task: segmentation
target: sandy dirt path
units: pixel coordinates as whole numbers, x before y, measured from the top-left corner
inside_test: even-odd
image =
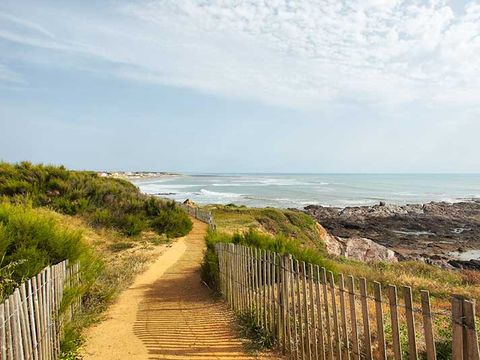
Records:
[[[107,310],[106,320],[88,330],[82,353],[84,359],[108,360],[129,359],[256,359],[260,358],[246,353],[242,343],[235,334],[232,315],[223,302],[214,300],[209,290],[201,284],[199,270],[204,248],[204,236],[208,226],[194,219],[194,227],[189,235],[177,241],[169,248],[151,265],[147,271],[139,275],[131,286],[120,295],[116,303]],[[274,358],[263,354],[261,359]]]

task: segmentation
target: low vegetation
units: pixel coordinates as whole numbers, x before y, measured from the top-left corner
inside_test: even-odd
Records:
[[[128,236],[135,236],[146,230],[152,229],[161,234],[171,237],[186,235],[192,229],[192,223],[186,214],[172,202],[141,194],[135,186],[126,180],[100,177],[94,172],[84,171],[70,171],[61,166],[36,165],[26,162],[16,164],[0,163],[0,197],[8,198],[12,202],[28,202],[34,207],[45,207],[66,215],[78,215],[84,218],[93,226],[114,228]]]
[[[217,230],[209,230],[206,236],[207,249],[202,268],[203,279],[213,288],[218,290],[218,261],[214,251],[215,243],[233,243],[276,252],[282,254],[291,254],[295,259],[319,265],[336,274],[352,275],[357,278],[365,277],[371,286],[373,281],[378,281],[385,286],[391,284],[399,286],[408,285],[414,289],[415,307],[419,309],[419,289],[429,290],[431,297],[432,309],[436,313],[433,319],[438,359],[451,359],[451,339],[450,298],[452,294],[459,294],[469,298],[480,299],[480,278],[475,271],[453,271],[441,269],[424,263],[411,261],[395,263],[382,262],[366,263],[329,255],[325,251],[322,238],[323,229],[312,220],[304,219],[309,215],[293,210],[271,209],[251,209],[231,206],[207,206],[213,213]],[[248,314],[239,314],[242,326],[246,335],[254,340],[259,348],[271,346],[268,335],[262,332]],[[399,314],[401,321],[400,334],[403,354],[406,358],[408,352],[406,323],[403,312]],[[418,342],[421,357],[425,356],[423,340],[419,337]],[[388,339],[391,343],[391,329],[387,320],[385,331]],[[375,318],[375,307],[369,303],[370,318]],[[418,328],[423,328],[417,316],[416,320]],[[376,330],[371,330],[374,337]],[[293,217],[296,222],[292,222]]]
[[[172,202],[141,194],[134,185],[124,180],[99,177],[95,172],[81,171],[70,171],[61,166],[33,165],[27,162],[16,164],[0,163],[0,300],[6,296],[23,281],[33,276],[46,266],[68,259],[72,262],[80,262],[82,286],[74,291],[82,295],[82,314],[66,326],[64,340],[62,346],[63,358],[74,359],[81,337],[81,329],[98,319],[101,313],[120,291],[130,284],[136,274],[143,269],[146,263],[156,258],[170,238],[186,235],[192,229],[192,223],[186,213]]]
[[[48,265],[55,264],[67,259],[73,262],[80,262],[83,273],[84,283],[90,283],[103,264],[94,253],[82,240],[82,235],[80,231],[65,228],[59,225],[54,216],[48,212],[40,209],[34,209],[27,205],[14,205],[4,201],[0,206],[0,252],[1,256],[0,271],[0,301],[22,282],[38,273]]]
[[[295,210],[271,208],[250,208],[231,204],[226,206],[218,205],[205,206],[205,209],[212,212],[216,225],[221,231],[229,234],[242,233],[254,229],[262,233],[292,239],[300,244],[316,250],[320,254],[326,254],[325,247],[321,236],[318,231],[316,221],[306,214]]]
[[[216,242],[231,242],[282,253],[290,253],[298,260],[320,265],[336,274],[341,273],[354,276],[358,278],[363,277],[371,281],[378,281],[385,285],[391,284],[412,286],[416,290],[424,289],[429,291],[433,296],[434,305],[447,306],[451,294],[459,294],[471,298],[480,299],[480,276],[474,271],[451,271],[413,261],[394,263],[383,262],[367,263],[329,255],[325,251],[321,233],[314,220],[304,213],[294,210],[272,209],[254,209],[229,205],[231,206],[211,206],[205,207],[212,212],[217,226],[217,230],[208,232],[206,239],[208,248],[211,252]],[[205,281],[215,281],[215,276],[208,272],[208,268],[215,269],[214,257],[207,250],[205,265]]]

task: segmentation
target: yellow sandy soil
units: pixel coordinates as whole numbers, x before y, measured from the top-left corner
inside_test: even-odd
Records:
[[[204,248],[204,236],[207,228],[205,224],[194,220],[194,227],[189,235],[177,241],[169,248],[151,265],[147,271],[139,275],[131,286],[119,296],[118,301],[107,311],[106,320],[87,330],[85,345],[82,350],[83,359],[111,360],[124,359],[254,359],[259,357],[246,353],[242,343],[235,334],[232,315],[223,302],[214,300],[209,291],[201,284],[199,270]],[[261,355],[261,359],[276,358],[275,356]]]

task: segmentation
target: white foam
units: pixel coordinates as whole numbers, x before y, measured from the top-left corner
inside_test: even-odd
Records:
[[[241,194],[224,192],[220,192],[210,191],[205,189],[201,189],[200,192],[200,194],[211,197],[222,198],[240,198],[244,195]]]

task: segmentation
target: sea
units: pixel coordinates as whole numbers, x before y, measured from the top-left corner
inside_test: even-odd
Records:
[[[308,205],[318,205],[339,207],[369,205],[377,204],[381,201],[394,204],[423,203],[434,201],[456,202],[467,199],[480,199],[480,174],[181,174],[183,175],[131,180],[145,193],[152,194],[178,201],[189,199],[198,204],[234,204],[255,207],[302,208]]]

